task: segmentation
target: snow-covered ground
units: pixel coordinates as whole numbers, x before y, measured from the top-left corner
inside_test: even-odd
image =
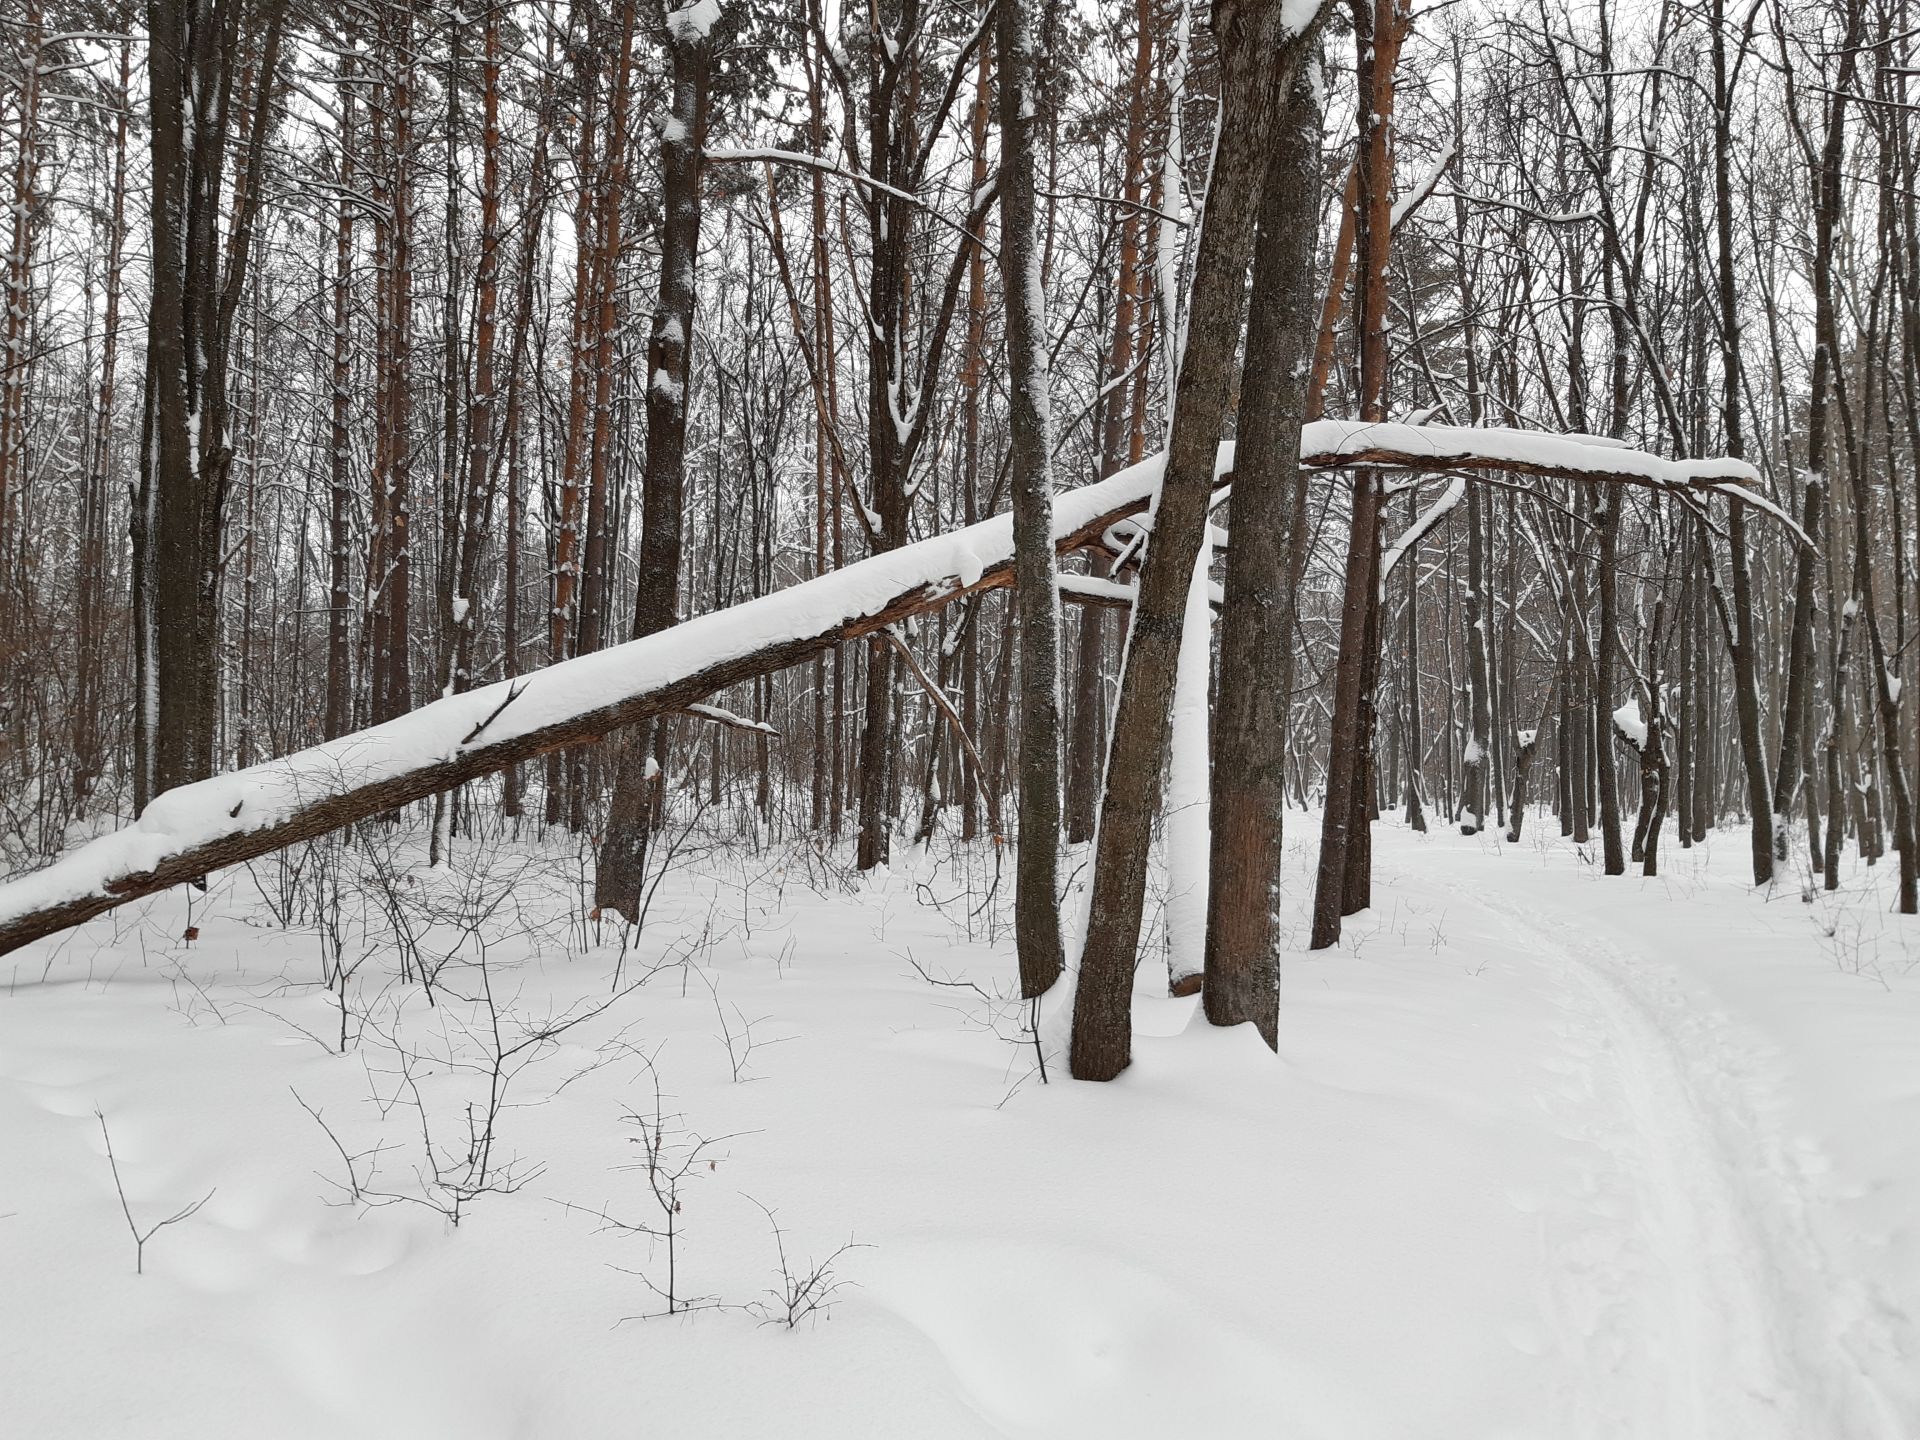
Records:
[[[339,934],[348,1013],[318,983],[331,946],[271,912],[333,884],[268,860],[8,957],[0,980],[0,1434],[40,1437],[256,1437],[941,1436],[1647,1437],[1657,1440],[1897,1440],[1920,1432],[1920,925],[1885,913],[1885,877],[1856,871],[1837,897],[1743,887],[1744,835],[1664,855],[1664,878],[1609,880],[1538,823],[1524,843],[1380,827],[1376,902],[1336,951],[1288,956],[1278,1061],[1247,1031],[1209,1032],[1142,967],[1135,1066],[1115,1085],[1042,1084],[1008,993],[1012,953],[981,860],[923,857],[872,883],[790,851],[679,856],[613,994],[617,946],[566,922],[579,871],[572,856],[502,849],[482,874],[406,872],[369,851],[342,856]],[[763,1205],[774,1212],[795,1274],[832,1255],[824,1307],[792,1330],[779,1323],[777,1244]],[[459,1196],[501,1051],[509,1054],[483,1194]],[[677,1187],[674,1250],[625,1226],[664,1226],[643,1165],[650,1136]],[[391,906],[439,977],[433,994],[396,978]],[[105,1145],[140,1231],[212,1195],[136,1253]],[[1298,934],[1313,825],[1291,816]],[[661,1318],[671,1259],[674,1294],[717,1303]]]

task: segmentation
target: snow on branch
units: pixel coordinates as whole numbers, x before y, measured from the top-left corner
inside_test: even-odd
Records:
[[[1686,491],[1716,491],[1742,501],[1782,522],[1805,544],[1807,537],[1790,515],[1756,489],[1761,475],[1750,463],[1731,459],[1669,460],[1591,436],[1571,436],[1498,427],[1463,427],[1322,419],[1306,423],[1302,433],[1302,463],[1318,468],[1376,465],[1417,470],[1488,470]]]
[[[1288,37],[1304,35],[1318,17],[1326,0],[1283,0],[1283,28]]]
[[[1063,600],[1112,608],[1129,609],[1136,599],[1136,586],[1093,575],[1082,575],[1062,572],[1057,578],[1057,587]]]
[[[1465,494],[1466,481],[1464,477],[1453,477],[1446,489],[1384,553],[1380,568],[1380,590],[1384,598],[1387,578],[1404,555],[1418,544],[1456,507]]]
[[[1746,462],[1728,459],[1672,461],[1586,436],[1575,437],[1500,427],[1471,427],[1320,419],[1304,425],[1301,445],[1303,462],[1314,467],[1380,465],[1429,470],[1487,468],[1548,476],[1619,481],[1655,486],[1701,488],[1758,482],[1760,473]]]
[[[782,733],[772,725],[752,719],[710,704],[697,703],[685,706],[676,713],[687,717],[707,720],[728,727],[762,734],[777,738]]]
[[[1564,212],[1548,212],[1520,203],[1483,195],[1463,193],[1448,197],[1463,199],[1470,204],[1509,211],[1548,225],[1574,225],[1598,221],[1601,217],[1600,212],[1594,209]]]
[[[1390,230],[1397,230],[1428,198],[1445,172],[1453,163],[1459,152],[1459,136],[1450,137],[1424,176],[1412,189],[1393,204],[1390,219]]]
[[[790,165],[813,169],[848,180],[858,186],[907,201],[978,246],[991,258],[998,259],[998,252],[979,235],[945,215],[922,196],[812,154],[776,148],[742,148],[709,146],[702,153],[708,163],[761,163]],[[977,208],[981,197],[976,195],[971,198]]]
[[[1137,586],[1096,576],[1067,573],[1058,576],[1057,588],[1063,602],[1129,611],[1137,598]],[[1219,582],[1209,582],[1209,603],[1217,610],[1224,605],[1224,591]],[[1212,533],[1217,536],[1219,532],[1215,528]]]
[[[1637,750],[1645,751],[1648,739],[1648,729],[1636,700],[1630,699],[1613,711],[1611,718],[1617,733]]]
[[[677,42],[684,44],[704,42],[722,13],[718,0],[693,0],[690,4],[669,12],[666,18],[667,27]]]

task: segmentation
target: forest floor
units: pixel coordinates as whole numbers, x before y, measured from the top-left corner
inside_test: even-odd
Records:
[[[759,854],[684,844],[630,953],[576,921],[577,857],[498,845],[431,873],[408,845],[373,841],[220,875],[206,897],[177,892],[0,961],[0,1433],[25,1437],[813,1437],[1645,1437],[1649,1440],[1892,1440],[1920,1435],[1920,924],[1886,914],[1890,866],[1851,870],[1840,892],[1748,890],[1744,834],[1665,854],[1661,879],[1602,879],[1590,857],[1536,822],[1520,846],[1387,821],[1378,829],[1376,902],[1335,951],[1287,956],[1278,1061],[1248,1031],[1210,1032],[1142,966],[1135,1066],[1113,1086],[1043,1083],[1009,991],[1008,876],[989,901],[990,854],[918,854],[870,882],[792,848]],[[796,1289],[822,1260],[821,1308],[788,1329],[775,1236],[774,1213]],[[1290,815],[1298,939],[1314,825]],[[431,992],[398,978],[398,933],[437,976]],[[209,1196],[137,1251],[120,1195],[140,1232]],[[348,1005],[319,982],[337,953]]]

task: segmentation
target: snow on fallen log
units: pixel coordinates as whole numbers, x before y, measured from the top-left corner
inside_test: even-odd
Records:
[[[68,852],[47,867],[0,884],[0,955],[132,900],[379,814],[559,748],[584,743],[652,717],[686,710],[731,685],[792,665],[970,593],[1012,584],[1012,517],[1004,514],[857,563],[774,594],[698,617],[653,635],[425,705],[400,718],[290,755],[169,791],[153,800],[135,823]],[[1315,468],[1379,465],[1411,469],[1477,469],[1728,492],[1796,527],[1789,516],[1745,486],[1759,477],[1738,461],[1667,461],[1609,443],[1511,430],[1317,420],[1302,429],[1302,462]],[[1062,551],[1097,543],[1110,527],[1146,511],[1157,489],[1163,457],[1155,456],[1096,483],[1064,492],[1055,501],[1055,535]],[[1221,445],[1216,474],[1231,470],[1233,446]]]
[[[657,715],[688,710],[733,683],[788,666],[974,591],[1012,583],[1011,516],[1005,514],[885,553],[774,594],[698,617],[653,635],[425,705],[397,719],[281,758],[168,791],[152,801],[134,824],[71,851],[46,868],[0,885],[0,954],[83,921],[120,904],[378,814],[558,748],[582,743]],[[1055,501],[1055,531],[1063,550],[1089,543],[1116,520],[1144,509],[1157,487],[1162,459],[1153,457],[1100,482],[1063,493]]]

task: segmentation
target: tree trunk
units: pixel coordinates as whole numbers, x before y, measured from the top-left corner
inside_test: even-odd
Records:
[[[1468,551],[1468,575],[1462,610],[1466,636],[1468,697],[1468,735],[1463,756],[1462,790],[1467,818],[1459,825],[1463,834],[1477,834],[1484,828],[1487,817],[1492,723],[1491,719],[1487,589],[1488,569],[1479,486],[1470,484],[1467,497]]]
[[[1150,352],[1138,330],[1145,273],[1142,261],[1143,219],[1139,209],[1145,187],[1147,98],[1152,85],[1153,25],[1152,0],[1138,0],[1135,17],[1136,37],[1122,163],[1124,174],[1113,328],[1100,407],[1100,474],[1106,477],[1139,456],[1130,454],[1130,442],[1140,428],[1131,422],[1128,378],[1136,366],[1143,375],[1149,367]],[[1104,759],[1103,734],[1102,660],[1107,629],[1102,609],[1084,606],[1081,611],[1066,808],[1066,837],[1069,843],[1083,843],[1093,838]],[[1105,566],[1095,557],[1095,575],[1101,574]]]
[[[1047,322],[1041,259],[1035,231],[1035,142],[1041,114],[1038,90],[1040,0],[998,0],[1001,242],[1000,257],[1009,369],[1009,424],[1020,659],[1020,755],[1015,930],[1023,996],[1038,997],[1053,985],[1063,966],[1056,885],[1060,834],[1060,696],[1058,572],[1052,540],[1052,428]]]
[[[213,772],[218,704],[217,632],[222,526],[232,455],[227,436],[228,354],[235,310],[244,291],[262,182],[260,160],[272,117],[284,0],[150,0],[147,9],[152,219],[146,419],[135,518],[138,669],[136,803]],[[247,128],[242,162],[235,170],[232,223],[223,244],[219,230],[230,129]],[[244,44],[258,36],[253,87],[235,86]]]
[[[1255,219],[1275,126],[1316,31],[1290,33],[1280,4],[1255,0],[1218,0],[1212,22],[1222,67],[1220,129],[1198,242],[1185,347],[1175,385],[1167,469],[1134,609],[1104,786],[1088,931],[1076,994],[1070,1068],[1077,1079],[1112,1079],[1130,1062],[1132,977],[1136,965],[1152,819],[1158,807],[1185,599],[1207,518],[1219,442],[1228,412]]]
[[[351,580],[352,518],[352,437],[351,433],[353,225],[357,206],[352,193],[356,178],[354,140],[356,82],[353,35],[350,30],[338,61],[339,153],[335,175],[341,190],[337,211],[331,303],[331,354],[329,431],[328,600],[325,738],[334,738],[354,729],[354,689],[352,643],[354,608]]]
[[[376,722],[395,718],[411,708],[411,520],[412,316],[413,20],[410,10],[381,11],[374,126],[377,173],[374,183],[377,285],[373,531],[367,578],[372,636],[370,649],[371,717]]]
[[[1617,493],[1604,494],[1590,487],[1590,517],[1598,554],[1597,570],[1599,635],[1593,662],[1597,707],[1603,734],[1615,704],[1616,660],[1620,647],[1618,612],[1618,542],[1623,496]],[[1622,851],[1622,830],[1617,768],[1611,743],[1596,742],[1595,753],[1602,832],[1603,870],[1606,875],[1624,875],[1627,861]]]
[[[25,530],[16,514],[27,479],[28,388],[33,369],[28,352],[29,325],[33,312],[33,257],[40,151],[41,72],[47,36],[39,0],[28,0],[24,16],[23,73],[17,100],[19,127],[8,204],[11,220],[0,315],[0,724],[11,734],[26,723],[26,706],[15,701],[24,686],[25,616],[16,612],[19,589],[10,572],[19,543],[15,530]]]
[[[102,351],[80,541],[81,553],[76,582],[76,674],[73,792],[76,809],[89,801],[105,764],[102,724],[105,700],[106,614],[109,596],[107,520],[112,468],[112,447],[126,231],[125,210],[131,90],[131,40],[121,41],[111,187],[107,221],[106,291],[102,324]],[[0,623],[0,648],[6,645],[4,623]],[[5,689],[0,687],[0,705],[5,705]]]
[[[1424,775],[1421,760],[1423,748],[1420,684],[1420,654],[1418,620],[1418,568],[1419,544],[1416,540],[1407,558],[1401,669],[1399,688],[1400,734],[1405,757],[1402,791],[1407,827],[1418,834],[1427,832],[1423,794]],[[1408,505],[1411,519],[1416,496],[1409,492]],[[1384,594],[1375,603],[1384,605]],[[1447,657],[1451,669],[1451,651]],[[1451,700],[1451,684],[1447,690]]]
[[[1339,939],[1342,916],[1364,906],[1370,855],[1368,815],[1374,714],[1373,691],[1379,644],[1379,530],[1382,482],[1377,472],[1360,470],[1353,477],[1348,547],[1325,800],[1311,935],[1311,948],[1327,948]],[[1364,97],[1355,193],[1356,301],[1361,367],[1360,416],[1363,421],[1385,420],[1387,296],[1386,279],[1390,238],[1394,72],[1409,18],[1396,0],[1354,0],[1355,32],[1359,56],[1358,85]]]
[[[1271,1048],[1277,1044],[1284,791],[1299,565],[1304,549],[1299,435],[1305,400],[1304,362],[1313,339],[1313,270],[1322,116],[1317,86],[1302,68],[1278,127],[1260,202],[1258,240],[1247,324],[1247,369],[1266,381],[1242,394],[1220,638],[1220,673],[1213,760],[1211,863],[1203,1003],[1209,1021],[1220,1026],[1251,1021]]]
[[[867,301],[869,504],[877,521],[869,538],[876,550],[890,550],[905,542],[908,506],[906,464],[899,419],[908,406],[908,382],[905,372],[906,298],[912,206],[907,198],[907,117],[897,113],[911,87],[906,69],[917,62],[918,45],[903,46],[920,15],[917,0],[894,0],[874,7],[869,58],[872,76],[867,115],[868,168],[890,191],[865,196],[871,248]],[[877,640],[867,648],[864,711],[860,743],[857,866],[864,872],[889,860],[895,729],[893,652]]]
[[[642,492],[641,556],[632,634],[636,640],[673,626],[677,619],[683,521],[688,386],[696,301],[694,279],[701,223],[701,191],[712,51],[709,33],[682,20],[668,27],[673,80],[670,122],[662,136],[663,223],[660,292],[648,344],[646,397],[648,440]],[[652,811],[661,789],[649,773],[657,742],[651,724],[625,739],[620,749],[605,838],[597,857],[595,907],[618,910],[630,924],[639,920]]]
[[[1745,505],[1736,500],[1729,506],[1728,535],[1733,595],[1734,633],[1729,637],[1735,688],[1735,715],[1746,779],[1751,828],[1751,864],[1754,885],[1764,885],[1772,879],[1775,855],[1774,810],[1779,797],[1770,784],[1761,725],[1757,644]],[[1738,460],[1746,455],[1742,413],[1740,333],[1732,226],[1735,200],[1731,176],[1733,76],[1727,65],[1725,0],[1716,0],[1710,29],[1715,87],[1715,221],[1718,254],[1716,280],[1722,368],[1721,414],[1726,454]],[[1816,522],[1807,533],[1817,534],[1817,516],[1808,517]]]
[[[1802,785],[1802,751],[1810,744],[1815,606],[1815,568],[1821,556],[1823,520],[1828,490],[1828,436],[1832,382],[1838,359],[1828,342],[1837,329],[1834,323],[1834,252],[1842,205],[1842,176],[1845,145],[1845,96],[1852,86],[1863,30],[1861,5],[1848,4],[1847,30],[1839,51],[1838,75],[1826,97],[1827,123],[1814,177],[1814,243],[1810,281],[1816,311],[1814,351],[1810,368],[1806,426],[1807,448],[1801,528],[1808,540],[1797,556],[1779,765],[1775,771],[1772,805],[1777,833],[1774,840],[1775,859],[1787,858],[1788,828]],[[1831,814],[1828,828],[1838,832],[1838,814]],[[1830,839],[1824,855],[1835,856],[1838,849]],[[1829,873],[1829,887],[1838,881]]]

